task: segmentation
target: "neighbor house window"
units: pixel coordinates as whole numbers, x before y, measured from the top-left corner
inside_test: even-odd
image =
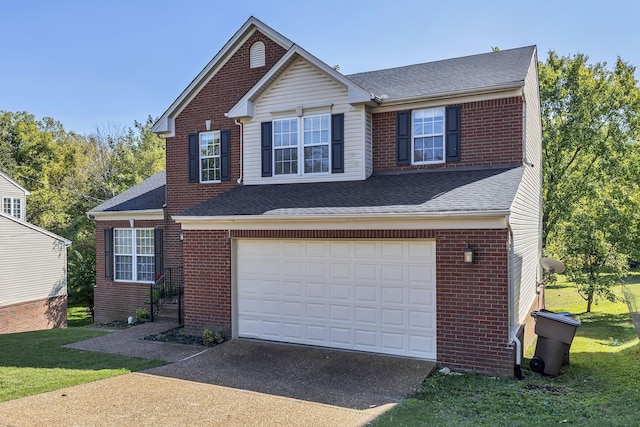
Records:
[[[19,198],[3,197],[3,212],[8,215],[10,215],[21,220],[22,216],[22,200]]]
[[[330,143],[330,115],[324,114],[297,118],[290,118],[273,121],[273,135],[274,167],[275,175],[293,175],[319,173],[329,173]]]
[[[221,180],[220,138],[220,131],[212,131],[210,132],[203,132],[199,134],[200,160],[200,182],[216,182]]]
[[[114,251],[114,277],[116,281],[145,282],[153,282],[155,269],[154,248],[154,229],[113,229],[113,235],[114,243],[113,247]]]
[[[412,163],[419,164],[440,163],[444,162],[445,143],[444,132],[444,126],[445,108],[432,108],[434,109],[416,110],[412,111],[412,138],[413,158]]]

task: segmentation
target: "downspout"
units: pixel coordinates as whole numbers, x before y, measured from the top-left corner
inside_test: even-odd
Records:
[[[243,125],[241,121],[237,119],[235,119],[235,124],[239,126],[240,136],[240,156],[239,163],[240,171],[240,175],[237,181],[238,185],[243,183]]]
[[[509,298],[509,324],[511,343],[515,343],[515,349],[516,353],[515,357],[514,376],[519,380],[523,379],[521,368],[521,358],[522,346],[521,342],[517,337],[518,330],[511,327],[514,323],[515,315],[513,312],[513,308],[515,305],[514,279],[513,275],[514,271],[514,266],[515,250],[514,246],[513,231],[510,225],[508,214],[506,220],[508,232],[508,276]]]
[[[534,164],[528,161],[527,154],[527,112],[526,99],[523,94],[523,121],[522,128],[523,134],[523,163],[528,166],[534,167]]]

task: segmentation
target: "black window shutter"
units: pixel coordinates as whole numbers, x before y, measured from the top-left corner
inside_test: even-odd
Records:
[[[331,140],[332,160],[331,173],[344,173],[344,114],[333,114],[331,117]]]
[[[198,164],[199,160],[199,153],[198,133],[188,134],[188,147],[189,161],[188,165],[189,171],[189,183],[195,183],[199,182],[198,172],[199,170]]]
[[[261,122],[261,141],[262,163],[262,177],[268,177],[272,176],[272,122]]]
[[[453,162],[461,160],[460,149],[460,106],[450,106],[446,108],[446,162]]]
[[[113,228],[105,228],[104,231],[104,277],[109,279],[113,279]]]
[[[221,181],[231,181],[231,166],[230,143],[230,130],[222,130],[220,133],[221,142],[220,143],[220,151],[221,173]]]
[[[404,112],[398,112],[396,119],[396,141],[397,165],[411,165],[411,128],[410,111],[406,111]]]
[[[157,228],[154,231],[154,259],[155,275],[156,281],[163,273],[163,229]]]

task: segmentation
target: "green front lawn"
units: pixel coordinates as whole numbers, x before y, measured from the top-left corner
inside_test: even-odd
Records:
[[[127,373],[146,369],[164,364],[164,361],[143,359],[63,348],[62,345],[91,338],[104,334],[104,332],[80,328],[66,328],[0,335],[0,402],[14,399],[106,378]]]
[[[583,313],[586,306],[573,287],[560,281],[556,286],[546,289],[547,309],[576,313],[582,324],[578,329],[571,347],[571,364],[563,368],[558,378],[547,378],[528,370],[528,358],[523,361],[524,380],[488,377],[472,374],[446,376],[436,373],[427,379],[418,393],[374,421],[372,426],[533,426],[537,425],[624,426],[638,425],[640,418],[640,343],[630,318],[627,305],[622,299],[618,302],[598,301],[590,314]],[[625,287],[640,297],[640,284],[634,280]],[[527,356],[532,357],[534,347],[527,350]]]

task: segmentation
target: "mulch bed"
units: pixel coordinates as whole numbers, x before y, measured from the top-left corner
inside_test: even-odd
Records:
[[[202,337],[195,336],[191,335],[185,335],[183,327],[178,327],[173,329],[156,334],[145,337],[144,340],[167,342],[182,344],[204,346]]]

